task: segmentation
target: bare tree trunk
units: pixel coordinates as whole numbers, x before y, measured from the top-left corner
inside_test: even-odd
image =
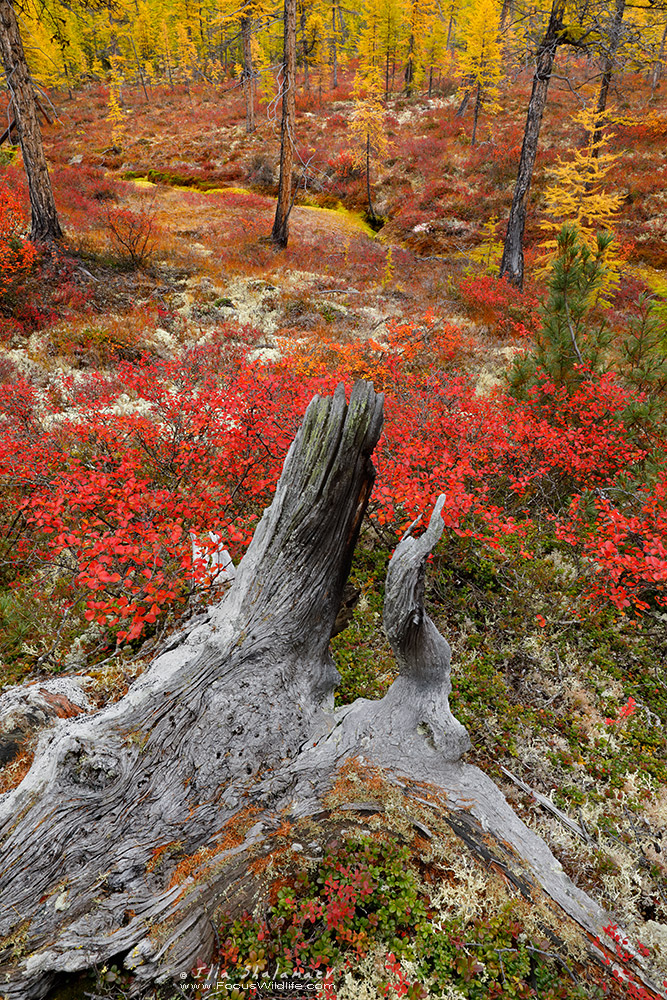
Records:
[[[338,86],[338,68],[337,55],[338,51],[337,42],[336,13],[336,0],[334,0],[332,7],[332,89],[335,90]]]
[[[513,3],[512,0],[502,0],[502,4],[500,17],[499,28],[501,32],[504,30],[508,17],[511,15]]]
[[[653,97],[662,73],[663,64],[665,52],[665,48],[667,41],[667,24],[666,22],[662,37],[658,56],[653,65],[651,85],[651,96]]]
[[[476,143],[477,126],[482,103],[482,90],[480,82],[478,81],[474,108],[473,123],[473,129],[471,139],[471,146],[474,147]]]
[[[304,89],[306,93],[310,93],[309,62],[308,64],[309,50],[306,28],[306,10],[303,6],[300,19],[301,37],[301,45],[304,68]]]
[[[472,91],[470,76],[464,80],[463,86],[468,86],[468,88],[465,92],[460,103],[460,104],[455,113],[455,117],[463,117],[467,108]]]
[[[410,97],[412,94],[415,71],[414,64],[414,54],[415,40],[414,35],[412,32],[409,39],[409,45],[406,60],[405,72],[404,76],[405,82],[405,90],[406,96]]]
[[[143,72],[134,40],[130,33],[130,39],[139,77],[147,104],[150,101]]]
[[[341,45],[343,45],[347,34],[343,12],[342,8],[339,2],[336,2],[335,7],[335,11],[336,9],[338,14],[339,34],[340,32]]]
[[[371,152],[370,135],[367,133],[366,152],[366,179],[367,195],[369,211],[369,215],[373,223],[375,223],[376,217],[373,209],[370,178],[370,168]]]
[[[610,29],[608,43],[602,62],[602,74],[596,109],[596,124],[592,140],[592,157],[597,158],[599,154],[599,146],[602,135],[609,88],[612,77],[616,56],[620,42],[622,25],[626,4],[626,0],[616,0],[615,12]]]
[[[441,496],[425,533],[414,539],[409,530],[396,549],[387,572],[384,624],[400,674],[381,701],[360,700],[333,713],[332,702],[337,676],[328,645],[375,473],[370,459],[382,426],[382,400],[369,383],[356,383],[348,405],[341,385],[333,397],[313,399],[287,456],[274,501],[261,520],[227,597],[174,638],[121,701],[89,716],[77,715],[43,735],[31,770],[17,789],[0,798],[3,886],[0,916],[0,982],[7,1000],[41,1000],[58,973],[84,970],[113,959],[153,983],[173,980],[212,955],[215,908],[253,909],[260,891],[251,863],[268,858],[279,846],[271,835],[287,819],[307,822],[311,840],[317,819],[336,808],[325,800],[342,767],[361,761],[380,775],[373,790],[402,796],[401,816],[411,820],[426,803],[438,823],[443,817],[461,839],[508,875],[535,902],[545,892],[562,922],[564,913],[599,942],[611,917],[572,884],[544,843],[519,820],[488,776],[459,760],[471,742],[449,709],[451,649],[423,608],[426,562],[444,527]],[[339,805],[353,811],[359,802]]]
[[[19,138],[28,184],[31,209],[31,239],[40,242],[59,240],[63,237],[57,214],[51,182],[44,152],[33,88],[26,60],[16,15],[11,0],[0,0],[0,48],[14,115],[18,126]]]
[[[446,50],[453,49],[454,38],[454,34],[453,30],[454,26],[454,4],[452,4],[450,10],[450,14],[448,24],[447,37],[445,46]]]
[[[294,156],[294,132],[296,112],[295,101],[296,69],[296,0],[284,0],[284,56],[283,60],[281,144],[279,186],[278,199],[271,239],[280,247],[286,247],[288,242],[289,228],[288,223],[292,205],[292,168]]]
[[[246,107],[246,129],[247,133],[255,132],[254,83],[254,71],[252,53],[252,19],[250,15],[243,15],[241,19],[241,29],[243,53],[243,85]]]
[[[523,287],[524,267],[523,242],[528,196],[536,158],[542,118],[546,104],[551,73],[562,30],[566,4],[565,0],[553,0],[550,17],[544,38],[538,49],[536,67],[528,110],[517,177],[500,268],[500,276],[506,275],[512,284]]]

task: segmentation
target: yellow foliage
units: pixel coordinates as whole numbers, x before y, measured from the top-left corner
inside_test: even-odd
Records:
[[[605,187],[607,176],[621,155],[605,152],[608,136],[594,137],[599,118],[594,108],[584,108],[574,116],[574,121],[583,127],[586,134],[586,143],[582,149],[575,150],[572,159],[560,160],[551,172],[552,180],[545,193],[546,218],[540,226],[549,237],[540,245],[546,252],[542,262],[548,267],[556,252],[558,234],[565,222],[576,226],[582,240],[593,253],[597,253],[597,234],[601,231],[612,231],[616,217],[623,200],[622,195],[609,192]],[[608,274],[605,288],[607,292],[616,285],[621,262],[616,245],[612,243],[604,261]]]
[[[485,104],[488,110],[495,110],[499,107],[497,100],[499,93],[498,85],[502,74],[502,53],[499,30],[500,5],[494,0],[470,0],[462,13],[459,37],[465,47],[460,57],[460,71],[464,81],[464,89],[469,90],[479,87]]]
[[[360,34],[358,46],[359,66],[359,76],[365,82],[372,81],[373,90],[376,82],[384,72],[384,91],[388,89],[389,64],[400,48],[405,35],[406,13],[404,0],[365,0],[361,5],[363,26]]]
[[[178,56],[178,68],[181,76],[187,79],[193,79],[198,61],[198,56],[196,48],[191,38],[183,24],[179,23],[176,26],[176,32]]]
[[[391,245],[387,249],[384,273],[382,283],[382,287],[385,288],[391,284],[394,274],[394,265]]]
[[[126,113],[121,106],[119,98],[119,93],[118,84],[111,87],[109,92],[108,111],[105,119],[111,123],[111,140],[114,147],[119,148],[122,141]]]
[[[384,108],[376,94],[371,92],[364,98],[358,98],[349,121],[349,132],[354,165],[358,167],[365,166],[369,155],[378,158],[384,157],[388,149],[388,139],[384,124]]]
[[[481,243],[467,254],[469,259],[475,263],[482,266],[487,275],[498,275],[504,245],[503,242],[497,239],[498,216],[494,215],[482,227],[483,238]]]

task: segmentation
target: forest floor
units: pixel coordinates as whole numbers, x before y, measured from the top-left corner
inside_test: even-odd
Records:
[[[545,284],[535,273],[541,201],[550,166],[581,138],[569,117],[578,105],[572,92],[554,87],[545,120],[527,237],[528,280],[522,296],[490,278],[510,200],[530,80],[522,78],[513,86],[502,116],[481,125],[482,141],[474,150],[469,143],[470,121],[454,117],[455,93],[389,101],[390,158],[373,169],[375,208],[386,224],[374,233],[365,214],[365,179],[352,166],[346,133],[351,94],[299,95],[299,159],[308,165],[290,221],[289,247],[279,253],[270,243],[277,177],[278,124],[263,119],[254,135],[246,135],[239,92],[223,95],[210,88],[153,89],[150,101],[125,88],[126,118],[112,139],[104,86],[54,98],[60,119],[44,131],[68,248],[26,284],[23,299],[2,318],[2,383],[10,387],[22,379],[40,392],[42,429],[58,425],[42,411],[64,383],[81,387],[112,378],[118,366],[176,361],[194,346],[215,344],[220,331],[245,331],[255,365],[275,363],[292,348],[349,359],[348,375],[373,377],[382,366],[353,351],[362,342],[379,356],[395,330],[407,324],[458,331],[455,371],[471,380],[480,398],[502,385],[510,360],[529,346]],[[430,612],[453,647],[451,708],[468,729],[474,746],[466,758],[492,775],[526,823],[543,836],[574,882],[595,897],[633,936],[651,949],[656,967],[667,976],[667,667],[667,612],[656,603],[639,619],[612,606],[588,606],[577,559],[550,543],[528,561],[510,543],[504,552],[450,530],[433,558],[426,591]],[[610,315],[620,327],[642,289],[663,295],[667,284],[667,92],[658,92],[648,113],[646,83],[629,80],[618,106],[623,119],[609,145],[619,156],[608,183],[625,194],[616,230],[628,264]],[[0,594],[0,649],[8,683],[79,669],[98,705],[121,695],[150,658],[158,639],[136,640],[114,661],[81,607],[62,634],[43,606],[44,573],[30,570]],[[397,532],[365,530],[351,575],[360,596],[350,625],[332,644],[341,676],[339,702],[382,695],[396,672],[380,625],[384,572]],[[511,780],[508,770],[580,825],[580,837]],[[4,788],[16,784],[29,764],[34,744],[27,739],[18,758],[6,768]],[[26,196],[20,163],[10,158],[2,169],[6,183]],[[113,979],[102,976],[96,986],[111,994]],[[82,651],[76,664],[66,650],[76,641]],[[173,608],[157,625],[173,628]],[[581,996],[602,996],[590,983]]]

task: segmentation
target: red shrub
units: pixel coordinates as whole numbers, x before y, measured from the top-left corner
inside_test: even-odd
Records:
[[[431,507],[438,493],[447,492],[445,519],[450,530],[498,550],[514,535],[527,558],[537,527],[576,549],[590,565],[593,596],[623,609],[667,604],[667,476],[653,484],[631,486],[646,457],[627,434],[621,417],[633,395],[607,377],[589,380],[567,399],[545,379],[528,403],[518,403],[500,392],[490,397],[478,396],[473,381],[453,367],[467,353],[464,336],[453,326],[440,327],[428,318],[419,326],[406,325],[390,331],[389,345],[368,343],[308,345],[262,365],[248,361],[248,338],[232,329],[212,344],[188,350],[175,360],[120,364],[111,375],[58,376],[47,393],[14,374],[0,386],[0,525],[4,568],[7,575],[44,580],[43,567],[54,562],[71,603],[126,641],[135,638],[163,612],[209,578],[207,566],[193,562],[190,536],[214,531],[237,558],[244,550],[258,514],[269,501],[287,449],[310,397],[358,377],[371,378],[386,394],[386,427],[375,457],[379,474],[369,513],[379,531],[397,531]],[[658,441],[651,459],[664,462],[664,442]]]
[[[538,301],[536,296],[528,290],[521,292],[506,280],[486,275],[462,279],[459,284],[459,290],[473,317],[496,329],[502,334],[523,337],[529,335],[538,325],[537,309]]]
[[[6,185],[0,185],[0,303],[15,291],[19,282],[31,268],[37,256],[36,248],[24,235],[26,222],[18,198]]]

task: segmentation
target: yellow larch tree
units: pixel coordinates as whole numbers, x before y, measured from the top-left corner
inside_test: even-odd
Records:
[[[224,28],[230,27],[238,32],[241,42],[240,79],[244,94],[246,110],[246,131],[251,134],[255,129],[255,98],[259,73],[259,64],[264,62],[263,50],[257,39],[257,32],[268,12],[268,3],[264,0],[220,0],[218,23]]]
[[[358,43],[358,56],[359,60],[358,77],[358,85],[362,87],[366,80],[372,80],[375,84],[380,78],[382,59],[381,27],[380,4],[379,0],[363,0],[361,7],[362,23]]]
[[[325,0],[323,7],[325,22],[328,26],[326,33],[331,69],[331,87],[335,90],[339,84],[339,71],[344,64],[345,60],[343,44],[343,24],[340,0]]]
[[[320,67],[324,55],[325,25],[325,11],[321,0],[298,0],[297,11],[298,60],[304,73],[304,88],[306,92],[310,92],[310,78],[311,70],[316,70]]]
[[[411,96],[415,87],[421,83],[426,73],[428,44],[436,25],[441,25],[441,21],[436,0],[406,0],[404,11],[406,42],[405,57],[405,91],[407,96]],[[429,66],[433,67],[433,62],[429,60]],[[442,33],[438,41],[442,43]],[[432,85],[432,74],[429,79]]]
[[[475,145],[479,118],[482,108],[493,111],[498,109],[499,84],[502,74],[502,52],[500,36],[500,9],[497,0],[469,0],[461,14],[458,35],[459,42],[464,46],[460,58],[460,72],[464,82],[463,86],[468,93],[474,94],[473,128],[470,145]]]
[[[365,0],[360,8],[362,21],[358,44],[359,72],[361,81],[370,81],[371,90],[375,88],[377,79],[383,79],[384,99],[388,97],[392,84],[405,27],[405,15],[404,0]]]
[[[548,238],[540,245],[545,252],[544,263],[549,264],[557,253],[558,236],[564,223],[576,228],[581,240],[593,254],[598,253],[598,234],[602,231],[612,232],[615,220],[624,197],[607,189],[609,174],[621,154],[612,154],[606,148],[610,135],[595,136],[599,120],[597,109],[590,107],[580,110],[572,120],[583,128],[586,137],[583,148],[574,150],[573,157],[565,161],[560,158],[551,172],[551,181],[544,194],[546,218],[540,226]],[[606,292],[616,285],[621,262],[616,244],[612,242],[606,249],[603,263],[607,272],[605,287]]]
[[[388,148],[388,139],[384,123],[385,111],[381,101],[381,92],[382,84],[378,71],[362,80],[357,78],[355,88],[357,95],[354,109],[350,117],[348,129],[354,165],[365,170],[368,207],[368,215],[373,225],[377,220],[372,200],[371,177],[371,164],[373,159],[380,159],[385,156]]]
[[[63,87],[72,88],[81,82],[87,69],[86,58],[80,44],[76,27],[76,19],[72,12],[50,0],[38,3],[30,0],[20,12],[20,27],[26,53],[33,77],[38,84],[48,87]]]
[[[194,80],[197,71],[199,60],[197,50],[186,24],[180,22],[176,24],[176,46],[178,62],[177,64],[179,77],[187,84]]]
[[[444,17],[438,8],[429,19],[425,27],[424,38],[421,49],[421,55],[427,82],[427,93],[430,98],[438,84],[441,73],[449,70],[452,60],[452,56],[448,48],[448,38],[450,34],[450,21],[448,16]]]

